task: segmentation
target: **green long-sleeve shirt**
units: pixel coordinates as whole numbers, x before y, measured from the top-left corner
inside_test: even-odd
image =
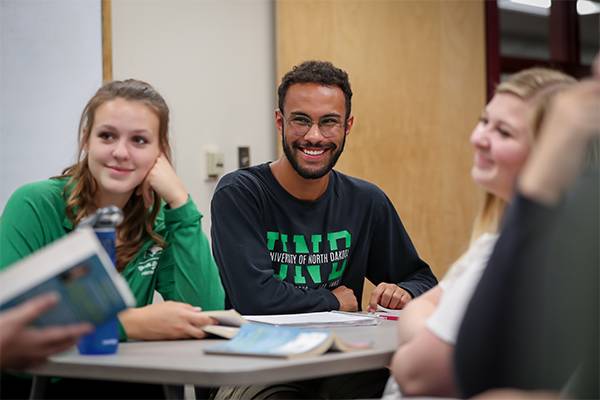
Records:
[[[166,248],[160,248],[149,237],[145,238],[142,246],[135,257],[123,268],[122,275],[127,281],[136,299],[138,307],[152,303],[154,291],[158,291],[164,299],[185,302],[206,310],[224,309],[224,292],[208,241],[201,228],[201,215],[192,200],[188,200],[183,206],[173,209],[162,206],[153,229],[166,240]],[[66,203],[63,191],[67,179],[52,179],[24,185],[14,192],[6,205],[0,220],[0,270],[52,242],[64,236],[73,230],[73,225],[66,215]]]

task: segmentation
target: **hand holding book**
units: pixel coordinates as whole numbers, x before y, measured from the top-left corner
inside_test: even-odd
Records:
[[[37,328],[29,326],[31,322],[56,305],[60,299],[55,293],[49,293],[31,299],[9,310],[0,313],[0,367],[19,369],[33,367],[43,362],[50,356],[56,353],[64,351],[75,345],[80,336],[91,332],[93,328],[90,324],[84,323],[42,328]]]
[[[113,266],[103,247],[91,229],[83,229],[74,232],[17,262],[0,272],[0,280],[4,286],[0,294],[0,311],[5,311],[39,295],[54,292],[58,294],[59,300],[56,305],[35,319],[33,324],[39,327],[62,325],[85,322],[98,326],[124,309],[135,305],[135,300],[128,285]]]

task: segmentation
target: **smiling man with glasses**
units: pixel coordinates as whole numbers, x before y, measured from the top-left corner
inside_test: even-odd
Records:
[[[235,308],[243,314],[278,314],[335,310],[354,311],[359,310],[365,277],[377,285],[370,299],[370,308],[380,304],[385,307],[400,309],[409,301],[435,285],[436,280],[427,264],[420,259],[392,204],[385,194],[373,184],[332,170],[343,151],[354,121],[351,111],[352,93],[347,73],[328,62],[308,61],[295,67],[284,76],[278,90],[279,107],[275,112],[275,122],[285,153],[276,161],[236,171],[223,177],[217,186],[212,202],[212,239],[213,251],[226,291],[226,306]],[[363,392],[346,391],[342,397],[377,395],[378,387],[366,384]],[[357,385],[349,385],[346,390],[355,390]]]
[[[216,188],[212,203],[212,236],[213,250],[227,294],[226,304],[245,314],[275,314],[335,310],[358,311],[365,276],[378,285],[369,304],[401,309],[411,299],[435,285],[436,280],[426,263],[419,258],[392,204],[382,191],[372,184],[332,170],[343,151],[354,120],[350,110],[352,93],[347,73],[328,62],[308,61],[295,67],[284,76],[278,89],[279,107],[275,112],[275,122],[285,154],[276,161],[236,171],[223,177]]]

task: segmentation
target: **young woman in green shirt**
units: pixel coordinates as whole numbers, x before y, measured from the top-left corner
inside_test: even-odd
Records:
[[[5,267],[72,231],[83,218],[102,206],[115,205],[124,211],[124,220],[117,229],[117,268],[128,282],[137,300],[137,307],[119,313],[122,339],[158,340],[205,337],[199,326],[214,322],[198,310],[223,309],[224,293],[207,239],[201,229],[201,215],[171,165],[171,152],[168,135],[169,109],[161,95],[150,84],[132,79],[110,82],[101,87],[85,106],[80,123],[78,161],[57,177],[23,186],[10,197],[0,220],[0,269]],[[165,302],[152,304],[155,289],[164,297]]]

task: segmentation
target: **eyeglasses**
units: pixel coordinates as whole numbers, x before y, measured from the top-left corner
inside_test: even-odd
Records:
[[[282,117],[286,121],[290,128],[290,133],[296,136],[301,137],[307,134],[315,123],[312,119],[304,115],[293,115],[287,119],[282,113]],[[333,116],[324,116],[318,122],[318,128],[321,135],[326,138],[330,138],[338,134],[342,129],[342,122],[339,117]]]

